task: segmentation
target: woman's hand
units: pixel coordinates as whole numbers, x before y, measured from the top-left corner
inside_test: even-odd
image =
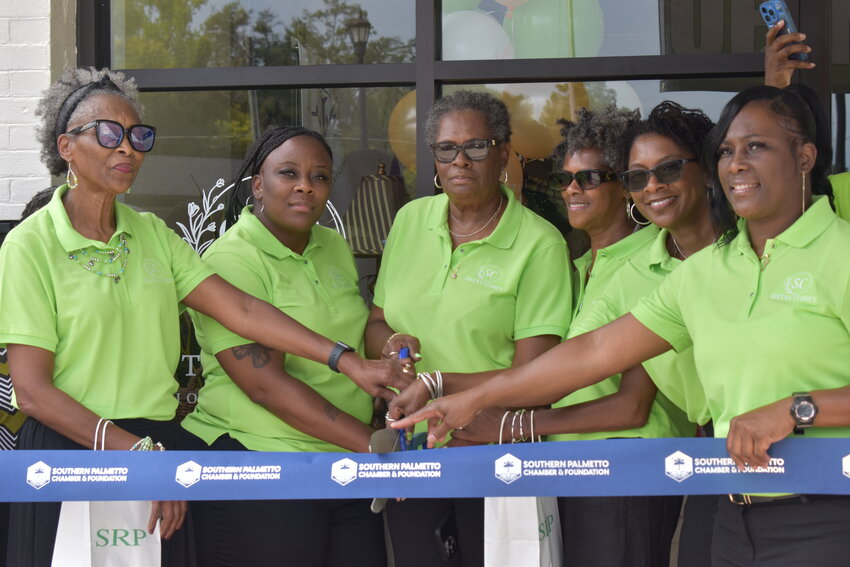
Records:
[[[733,418],[730,423],[730,427],[727,437],[727,450],[736,464],[738,469],[742,471],[748,466],[755,468],[768,466],[770,459],[768,451],[772,444],[786,438],[794,429],[795,423],[790,413],[791,401],[786,398]]]
[[[391,419],[397,420],[413,414],[418,410],[424,407],[430,400],[430,393],[422,380],[413,380],[410,385],[391,401],[386,415]]]
[[[814,62],[789,59],[790,54],[811,53],[811,48],[801,42],[807,37],[802,33],[793,33],[778,35],[781,30],[785,28],[785,22],[781,21],[766,33],[765,61],[765,85],[784,88],[790,85],[793,74],[797,69],[810,69],[815,67]]]
[[[412,362],[416,362],[422,358],[419,354],[421,347],[419,339],[411,335],[400,333],[395,333],[389,337],[382,350],[381,355],[384,358],[397,358],[402,348],[407,347],[409,350]]]
[[[468,391],[440,398],[427,405],[410,416],[390,424],[394,429],[406,429],[411,428],[418,422],[428,419],[428,447],[433,447],[438,443],[444,441],[447,434],[454,429],[468,425],[484,409],[478,406],[479,400],[477,394],[474,389]]]
[[[392,387],[402,391],[415,379],[415,372],[403,372],[404,362],[397,359],[367,360],[351,354],[343,354],[338,364],[339,369],[353,381],[363,390],[372,396],[382,398],[389,402],[397,395],[388,388]]]
[[[472,421],[461,429],[456,429],[452,434],[452,438],[457,440],[480,444],[485,443],[498,443],[501,437],[501,442],[512,443],[510,431],[500,436],[500,427],[502,427],[502,419],[505,413],[504,408],[488,408],[476,416]],[[505,421],[506,429],[510,429],[510,420],[512,416],[508,416],[508,420]],[[525,415],[520,415],[518,419],[523,419]]]
[[[151,513],[148,525],[148,533],[153,534],[157,521],[161,519],[160,528],[160,535],[161,539],[168,540],[173,536],[176,531],[182,527],[185,519],[187,508],[187,503],[183,501],[152,501]]]

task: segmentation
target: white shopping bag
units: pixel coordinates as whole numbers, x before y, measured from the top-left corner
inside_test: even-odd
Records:
[[[62,504],[51,567],[158,567],[161,563],[161,543],[158,523],[153,534],[148,534],[147,527],[151,510],[151,501],[69,501]]]
[[[495,497],[485,498],[484,519],[484,531],[485,567],[563,567],[563,554],[561,530],[556,497]]]

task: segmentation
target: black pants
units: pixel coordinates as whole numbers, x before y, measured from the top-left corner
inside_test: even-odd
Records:
[[[845,567],[850,564],[850,496],[809,495],[799,498],[742,506],[731,503],[726,495],[719,498],[712,543],[712,566],[718,567]]]
[[[51,563],[62,502],[10,503],[9,532],[7,562],[8,566],[49,567]],[[30,417],[25,421],[20,430],[17,449],[22,450],[88,450]],[[163,422],[141,419],[116,420],[114,424],[138,436],[150,436],[172,450],[180,445],[179,438],[183,435],[182,430],[175,421]],[[190,531],[185,526],[168,541],[162,540],[162,566],[182,567],[195,565],[191,551],[192,545],[188,539]]]
[[[387,560],[382,516],[371,512],[369,500],[328,500],[199,501],[190,503],[194,524],[198,562],[201,567],[262,567],[267,565],[301,567],[385,567]],[[196,441],[195,449],[206,448],[212,450],[247,450],[242,444],[228,436],[222,436],[209,447],[201,440],[193,436]]]
[[[678,555],[678,565],[684,567],[711,567],[711,545],[718,500],[717,495],[688,495],[683,507],[681,532],[679,536]]]
[[[484,502],[482,498],[472,499],[410,499],[400,502],[392,500],[387,502],[386,510],[394,558],[396,567],[482,567],[484,563]],[[440,541],[446,539],[451,535],[455,535],[457,544],[454,553],[447,559],[442,559]]]
[[[558,498],[564,546],[565,567],[665,567],[669,565],[671,541],[678,521],[682,499],[678,496],[656,496],[652,497],[598,497]]]

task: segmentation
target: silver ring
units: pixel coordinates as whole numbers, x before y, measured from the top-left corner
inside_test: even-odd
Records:
[[[388,423],[393,423],[399,420],[391,418],[388,411],[385,414],[385,421]]]
[[[459,426],[455,428],[455,429],[459,431],[463,431],[464,430],[463,426]]]
[[[387,355],[390,357],[395,356],[393,355],[398,355],[398,352],[396,351],[392,351]]]

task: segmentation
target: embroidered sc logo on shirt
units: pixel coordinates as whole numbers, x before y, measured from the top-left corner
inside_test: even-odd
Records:
[[[155,258],[147,258],[143,260],[144,279],[145,283],[165,283],[172,282],[173,278],[171,272],[165,268],[159,260]]]
[[[817,302],[817,296],[813,294],[814,289],[814,279],[811,273],[805,272],[801,272],[790,275],[786,278],[782,285],[782,293],[773,293],[770,298],[776,300],[808,303],[813,304]]]
[[[498,291],[504,291],[505,288],[501,285],[499,285],[503,274],[501,268],[495,265],[485,265],[480,268],[475,275],[470,275],[463,278],[467,281],[485,286]]]

